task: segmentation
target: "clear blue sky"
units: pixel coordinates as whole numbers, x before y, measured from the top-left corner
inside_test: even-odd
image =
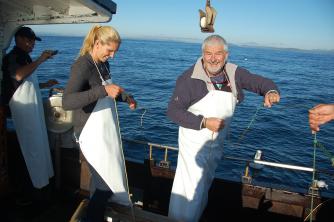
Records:
[[[289,48],[334,50],[334,0],[211,0],[211,4],[218,12],[215,24],[215,33],[224,36],[228,42],[239,44],[248,44]],[[183,39],[187,41],[195,41],[199,42],[205,38],[208,34],[201,33],[199,26],[199,9],[205,9],[205,0],[114,0],[117,4],[117,12],[109,24],[115,27],[120,33],[123,38],[144,38]],[[75,27],[72,25],[58,25],[33,27],[38,34],[84,35],[87,33],[92,24],[87,25],[79,25]]]

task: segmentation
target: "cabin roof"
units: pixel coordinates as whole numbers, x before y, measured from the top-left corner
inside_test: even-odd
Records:
[[[0,0],[0,66],[5,51],[9,46],[12,38],[15,32],[20,26],[25,25],[59,24],[98,23],[108,22],[112,19],[112,15],[116,13],[116,8],[117,6],[115,2],[111,0]],[[0,69],[0,81],[2,77],[2,73]]]
[[[47,24],[66,24],[79,23],[102,22],[106,22],[111,21],[112,15],[116,13],[116,3],[110,0],[9,0],[0,0],[0,23],[14,23],[18,25]]]

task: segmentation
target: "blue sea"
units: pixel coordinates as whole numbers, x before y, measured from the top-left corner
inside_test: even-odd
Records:
[[[280,49],[253,47],[243,47],[232,45],[230,49],[229,61],[237,64],[252,72],[272,79],[278,86],[281,92],[281,102],[269,109],[262,107],[263,98],[247,91],[245,101],[238,105],[234,117],[228,138],[225,142],[224,151],[224,156],[246,159],[253,159],[256,150],[262,150],[263,160],[309,167],[313,167],[313,136],[308,126],[308,110],[319,103],[334,103],[334,52],[308,51],[289,49]],[[138,103],[138,109],[131,112],[126,104],[118,104],[122,138],[140,140],[177,147],[178,127],[166,117],[166,111],[167,105],[174,88],[177,77],[190,66],[194,64],[201,53],[201,45],[197,43],[188,43],[169,41],[136,40],[124,39],[115,59],[110,60],[113,81],[124,88],[128,92],[133,94]],[[58,55],[43,64],[36,70],[41,82],[54,77],[60,82],[60,87],[65,87],[70,74],[71,65],[78,55],[84,37],[58,37],[44,36],[42,42],[37,42],[31,57],[35,58],[45,49],[59,50]],[[307,192],[312,178],[312,173],[274,168],[264,167],[260,170],[253,170],[253,182],[279,188],[283,188],[293,191]],[[316,137],[329,153],[320,149],[316,149],[316,167],[330,174],[320,173],[317,178],[324,181],[329,185],[328,190],[322,190],[325,195],[334,197],[334,169],[330,161],[330,156],[334,157],[334,122],[323,125]],[[216,173],[217,177],[236,181],[240,181],[245,168],[245,162],[222,159]],[[125,155],[129,158],[141,161],[148,156],[148,148],[144,146],[139,146],[129,143],[124,143]],[[174,165],[178,154],[170,153],[170,159]],[[155,153],[155,158],[162,158],[163,153]],[[47,91],[43,91],[43,95],[47,97]]]

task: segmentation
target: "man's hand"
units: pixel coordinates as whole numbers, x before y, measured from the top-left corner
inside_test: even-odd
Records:
[[[42,63],[48,59],[53,57],[55,54],[54,55],[52,50],[45,50],[45,52],[44,50],[38,59],[39,62]]]
[[[280,95],[276,92],[270,92],[266,94],[264,100],[264,106],[270,108],[274,103],[278,103],[280,100]]]
[[[15,76],[15,80],[20,81],[24,79],[33,73],[37,67],[45,61],[50,58],[54,55],[52,50],[46,50],[42,52],[42,53],[38,58],[38,59],[31,63],[26,65],[22,66],[16,70]],[[49,87],[43,83],[40,83],[40,88],[44,88]]]
[[[46,87],[50,88],[51,87],[57,84],[59,84],[59,82],[55,79],[51,79],[46,82]]]
[[[124,89],[119,86],[114,84],[112,84],[104,86],[106,91],[108,95],[109,96],[115,99],[116,97],[124,91]]]
[[[55,85],[60,83],[58,81],[54,79],[51,79],[49,80],[48,81],[44,83],[40,83],[39,86],[41,89],[46,88],[50,88]]]
[[[328,122],[334,119],[334,104],[320,104],[316,106],[309,110],[309,124],[312,131],[312,133],[314,133],[320,130],[320,128],[319,126]]]
[[[204,124],[205,128],[206,128],[214,132],[218,132],[220,130],[224,128],[224,120],[222,119],[217,118],[213,117],[209,117],[211,118],[205,118],[205,122]]]

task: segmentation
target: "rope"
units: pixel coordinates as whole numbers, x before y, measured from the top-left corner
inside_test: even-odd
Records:
[[[310,212],[311,210],[310,217],[310,222],[312,222],[313,218],[314,204],[314,191],[313,187],[315,184],[314,185],[315,177],[316,160],[316,150],[317,144],[316,133],[314,134],[313,147],[313,166],[312,181],[311,185],[312,189],[311,196],[311,201]]]
[[[319,205],[312,210],[314,211],[312,211],[305,217],[304,222],[308,220],[307,219],[311,216],[311,214],[315,211],[320,207],[326,203],[334,199],[329,199],[325,201],[319,204],[317,204]]]
[[[316,159],[316,148],[321,148],[324,152],[330,159],[332,163],[332,166],[334,166],[334,158],[330,151],[325,148],[321,143],[317,141],[317,137],[315,132],[313,142],[313,150],[314,148],[313,155],[313,164],[312,183],[312,188],[311,199],[310,214],[306,217],[304,221],[306,221],[308,217],[310,218],[309,221],[312,222],[313,218],[313,213],[317,208],[323,204],[323,203],[318,205],[315,209],[314,206],[314,191],[313,186],[315,186],[314,181],[315,181],[315,177]]]
[[[128,195],[129,200],[131,204],[131,208],[132,220],[134,222],[136,221],[135,216],[134,209],[131,198],[130,193],[129,187],[128,176],[125,164],[125,159],[124,154],[123,145],[121,137],[120,126],[118,115],[117,105],[115,99],[113,99],[115,107],[116,114],[117,118],[117,123],[120,142],[122,153],[122,157],[124,165],[125,174],[126,178],[127,189]]]
[[[263,106],[262,102],[257,108],[251,119],[251,120],[246,128],[240,135],[236,143],[231,143],[232,146],[235,146],[240,145],[241,140],[245,137],[246,134],[249,130],[255,121],[258,113],[259,111]]]
[[[209,160],[211,161],[213,147],[214,141],[214,136],[215,132],[212,131],[211,137],[211,141],[209,151]]]
[[[316,147],[322,149],[322,150],[325,154],[326,155],[329,157],[332,165],[334,168],[334,155],[327,149],[326,148],[324,145],[317,141],[316,142]]]
[[[251,127],[254,123],[258,114],[260,109],[263,108],[263,104],[261,103],[256,109],[256,110],[247,126],[240,135],[235,143],[228,143],[233,147],[239,146],[242,140],[244,139],[245,135],[249,132]],[[334,156],[324,145],[317,141],[316,142],[316,147],[320,148],[329,158],[333,167],[334,167]],[[140,121],[140,126],[143,127],[144,114],[145,115],[147,111],[147,108],[143,107],[137,107],[137,110],[143,110],[143,113],[141,114]],[[299,107],[305,108],[309,108],[308,106],[304,105],[296,104],[292,104],[294,105],[289,105],[284,107],[296,108],[294,107],[301,108]],[[230,133],[229,131],[227,138],[228,138],[227,141],[231,140],[230,139]],[[213,139],[213,134],[212,136],[212,141]]]
[[[117,122],[120,144],[121,149],[122,153],[122,158],[124,166],[126,180],[128,197],[131,204],[131,211],[133,219],[133,222],[137,221],[135,219],[134,209],[131,198],[129,188],[128,177],[126,168],[125,163],[125,159],[124,154],[123,145],[121,137],[120,126],[118,115],[117,105],[115,99],[113,99],[117,119],[116,123]],[[95,61],[93,59],[93,61],[101,79],[102,83],[106,82],[103,78],[101,73]],[[111,79],[110,70],[109,71],[104,62],[104,65],[109,75],[110,80]]]
[[[144,116],[147,111],[147,109],[143,107],[139,107],[136,109],[139,109],[144,110],[144,111],[141,116],[140,121],[140,126],[143,127],[143,120]]]

